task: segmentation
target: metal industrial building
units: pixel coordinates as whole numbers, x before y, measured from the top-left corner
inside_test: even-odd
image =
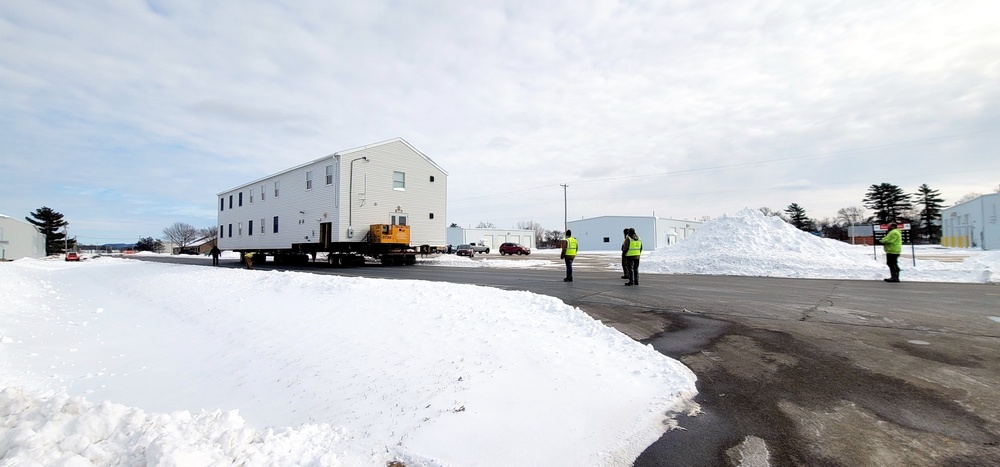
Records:
[[[998,215],[1000,215],[1000,193],[981,196],[969,201],[942,210],[942,246],[964,248],[980,248],[984,250],[1000,250],[1000,225],[998,225]]]
[[[14,260],[24,258],[40,258],[45,256],[45,237],[34,225],[0,214],[0,260]]]
[[[446,233],[447,243],[455,248],[460,244],[474,243],[484,245],[488,247],[493,251],[497,250],[501,244],[508,242],[520,244],[531,249],[535,249],[536,245],[534,231],[530,230],[518,229],[476,228],[448,227]]]
[[[650,251],[671,245],[688,238],[701,226],[702,222],[661,218],[650,216],[601,216],[593,218],[569,221],[568,226],[579,243],[579,248],[583,251],[589,250],[596,251],[608,250],[615,251],[620,249],[623,239],[623,228],[635,228],[636,232],[642,240],[644,251]]]

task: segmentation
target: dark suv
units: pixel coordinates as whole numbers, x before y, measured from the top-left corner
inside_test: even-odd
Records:
[[[530,249],[519,244],[513,243],[504,243],[499,247],[499,251],[501,255],[511,255],[515,254],[520,255],[526,255],[530,254]]]

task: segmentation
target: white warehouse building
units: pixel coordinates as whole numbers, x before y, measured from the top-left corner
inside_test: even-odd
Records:
[[[510,242],[519,244],[533,250],[536,248],[534,230],[516,229],[476,228],[448,227],[447,232],[447,244],[456,247],[461,244],[477,244],[484,245],[489,248],[491,252],[497,250],[501,244]]]
[[[1000,225],[997,220],[1000,215],[1000,193],[981,196],[972,200],[942,210],[942,233],[941,244],[946,247],[973,248],[980,248],[984,250],[1000,250]]]
[[[45,256],[45,236],[32,224],[0,214],[0,260],[14,260],[24,258],[40,258]]]
[[[567,222],[569,229],[577,240],[581,251],[619,251],[624,238],[623,229],[633,227],[643,243],[643,251],[650,251],[671,245],[690,237],[701,226],[702,222],[661,218],[650,216],[602,216],[593,218],[576,220]]]
[[[217,200],[219,232],[219,248],[225,250],[272,250],[293,248],[297,245],[307,245],[315,251],[332,244],[344,242],[361,242],[372,224],[406,225],[410,227],[410,245],[427,245],[439,247],[445,245],[447,193],[447,172],[430,159],[401,138],[391,140],[335,153],[219,193]]]

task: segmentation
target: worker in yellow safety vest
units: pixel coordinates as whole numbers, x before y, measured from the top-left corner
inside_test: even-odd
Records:
[[[578,247],[578,241],[572,235],[571,230],[566,230],[566,238],[562,243],[562,250],[560,255],[560,259],[564,259],[566,267],[566,276],[564,279],[565,282],[573,282],[572,263],[577,253]]]
[[[622,248],[625,253],[626,259],[628,282],[623,285],[627,286],[638,285],[638,273],[639,261],[642,250],[642,242],[636,233],[634,228],[628,228],[628,234],[623,243]]]

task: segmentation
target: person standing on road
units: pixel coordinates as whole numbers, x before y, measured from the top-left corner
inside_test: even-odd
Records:
[[[221,252],[217,246],[218,245],[213,245],[213,246],[209,253],[212,258],[212,262],[213,266],[218,266],[219,264],[219,257],[221,254]]]
[[[560,255],[560,259],[564,259],[566,267],[566,277],[564,278],[564,282],[573,282],[572,265],[578,250],[578,241],[572,235],[571,230],[566,230],[566,237],[562,244],[562,250]]]
[[[627,245],[623,242],[622,249],[621,262],[622,266],[623,274],[620,279],[629,279],[629,272],[627,258],[626,254],[628,250]],[[628,241],[628,237],[629,229],[626,227],[623,231],[623,235],[626,243]]]
[[[628,233],[622,246],[627,262],[627,274],[628,282],[623,285],[627,286],[638,285],[638,273],[639,261],[642,249],[642,243],[635,231],[635,228],[629,228]]]
[[[900,269],[898,265],[898,259],[901,253],[902,245],[902,236],[896,223],[889,224],[889,230],[885,236],[880,240],[883,245],[884,251],[886,255],[886,263],[889,268],[891,277],[883,280],[887,282],[900,282],[899,277]]]

